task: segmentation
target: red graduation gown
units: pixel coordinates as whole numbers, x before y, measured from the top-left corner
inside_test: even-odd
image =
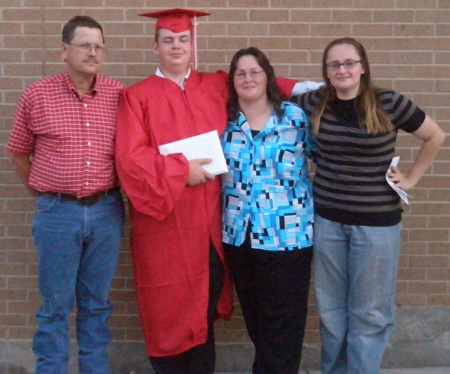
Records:
[[[116,164],[121,184],[130,201],[130,216],[132,225],[131,244],[134,268],[134,275],[141,321],[144,331],[148,356],[158,357],[178,354],[207,341],[207,313],[209,282],[209,240],[213,243],[224,263],[225,275],[223,289],[217,308],[218,316],[227,320],[232,312],[232,286],[227,264],[224,259],[221,237],[221,180],[219,176],[212,181],[193,187],[187,185],[189,169],[188,160],[181,154],[162,156],[157,151],[159,145],[215,130],[221,135],[227,123],[226,104],[228,96],[228,76],[225,72],[203,73],[192,71],[183,90],[171,80],[152,76],[124,91],[117,115],[116,150]],[[284,93],[290,93],[296,81],[280,79],[279,83]]]

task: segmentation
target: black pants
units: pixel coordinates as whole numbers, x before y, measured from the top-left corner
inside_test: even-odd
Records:
[[[209,296],[207,316],[208,324],[208,335],[206,343],[192,348],[185,352],[176,355],[164,357],[148,357],[154,369],[156,374],[214,374],[215,362],[214,316],[215,312],[222,289],[224,273],[223,265],[213,245],[211,243],[209,254],[210,281],[209,290]]]
[[[241,306],[242,312],[249,335],[255,347],[255,354],[252,373],[260,374],[297,374],[299,370],[303,340],[307,314],[307,304],[311,270],[312,248],[290,251],[268,251],[250,248],[248,239],[242,246],[238,247],[224,244],[226,253],[228,258],[235,287]]]

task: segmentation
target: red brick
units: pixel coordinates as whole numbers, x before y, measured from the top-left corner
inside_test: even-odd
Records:
[[[415,256],[411,255],[413,256],[409,256],[409,266],[413,267],[422,268],[449,268],[449,256]]]
[[[411,306],[423,306],[427,305],[427,296],[422,294],[398,294],[397,297],[397,304],[400,306],[406,305]]]
[[[431,294],[444,294],[448,293],[448,282],[440,281],[442,282],[408,282],[408,293]]]

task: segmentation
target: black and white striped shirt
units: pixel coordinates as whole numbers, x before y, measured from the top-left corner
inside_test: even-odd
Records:
[[[315,212],[324,218],[344,224],[371,226],[388,226],[397,224],[401,219],[401,210],[399,197],[387,183],[385,178],[386,172],[395,153],[395,142],[398,129],[411,133],[417,130],[424,121],[425,113],[409,99],[391,90],[379,90],[379,96],[383,109],[387,113],[393,124],[393,131],[385,134],[369,135],[365,129],[360,128],[357,118],[356,99],[350,100],[336,100],[326,107],[321,120],[320,129],[317,139],[318,149],[316,173],[313,183]],[[314,111],[320,100],[320,91],[316,90],[292,98],[306,113],[311,124]]]

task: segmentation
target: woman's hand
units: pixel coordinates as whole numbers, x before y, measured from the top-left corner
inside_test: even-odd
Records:
[[[396,166],[391,166],[387,174],[388,177],[390,181],[396,185],[396,186],[404,191],[408,191],[414,187],[410,181],[408,180],[407,176],[402,173],[401,172]]]

